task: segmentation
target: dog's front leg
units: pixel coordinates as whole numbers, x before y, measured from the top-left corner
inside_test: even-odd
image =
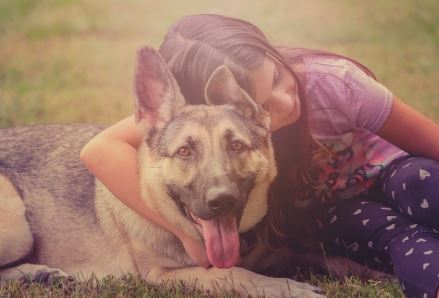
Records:
[[[322,290],[314,286],[304,283],[285,278],[274,278],[260,275],[242,268],[236,267],[226,269],[222,269],[213,267],[206,269],[199,267],[169,268],[160,268],[156,267],[151,270],[147,276],[147,281],[157,284],[162,283],[174,283],[182,282],[188,286],[193,286],[199,289],[215,293],[220,293],[229,292],[233,290],[245,297],[249,296],[256,297],[262,296],[271,297],[323,297]]]

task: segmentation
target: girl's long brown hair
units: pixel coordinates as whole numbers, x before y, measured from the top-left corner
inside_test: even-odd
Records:
[[[205,103],[204,94],[204,87],[211,73],[219,66],[225,64],[230,68],[240,86],[254,97],[254,87],[248,77],[248,72],[262,65],[267,54],[271,55],[287,69],[295,79],[297,83],[301,109],[301,115],[297,122],[273,133],[273,142],[278,170],[279,174],[273,185],[269,201],[269,207],[266,221],[270,230],[268,234],[279,238],[299,239],[305,237],[304,219],[300,216],[301,212],[295,213],[293,206],[293,200],[300,200],[307,196],[308,191],[313,188],[326,150],[311,136],[308,115],[308,108],[303,77],[294,71],[294,65],[301,63],[304,57],[315,55],[337,55],[315,50],[285,47],[276,48],[271,44],[260,29],[248,22],[239,19],[213,14],[202,14],[184,17],[170,27],[159,50],[174,75],[187,102],[191,104],[200,104]],[[366,72],[370,72],[366,67],[360,65]]]

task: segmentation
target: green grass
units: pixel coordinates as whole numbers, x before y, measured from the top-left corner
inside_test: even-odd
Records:
[[[183,285],[169,286],[164,285],[156,286],[151,286],[144,281],[131,275],[127,275],[117,279],[111,276],[101,279],[91,278],[85,281],[79,282],[62,279],[55,280],[47,284],[32,282],[8,282],[0,287],[0,297],[80,297],[158,297],[204,297],[201,292],[192,288],[187,288]]]
[[[0,297],[88,297],[92,298],[97,297],[161,297],[165,298],[172,297],[195,297],[239,297],[234,291],[207,294],[191,287],[188,287],[182,284],[172,285],[165,284],[154,286],[148,284],[143,280],[131,275],[127,275],[120,278],[116,278],[109,276],[103,279],[90,278],[90,279],[80,282],[62,279],[55,280],[47,284],[31,282],[8,282],[0,286]],[[368,297],[372,298],[381,297],[395,298],[404,296],[400,289],[395,283],[371,281],[366,282],[358,280],[354,277],[347,278],[343,281],[334,280],[327,277],[312,276],[310,282],[319,286],[326,291],[328,297],[340,298],[345,297]]]
[[[221,13],[246,19],[260,26],[275,43],[318,48],[341,53],[355,58],[372,68],[382,82],[404,101],[439,122],[439,2],[435,0],[416,1],[380,0],[361,1],[291,0],[270,1],[202,0],[171,1],[119,0],[0,0],[0,128],[38,123],[61,122],[78,122],[111,123],[131,113],[133,97],[132,82],[135,51],[142,45],[158,46],[168,26],[181,16],[203,12]],[[98,282],[99,287],[91,287],[89,283],[60,284],[48,288],[37,284],[20,285],[10,284],[0,288],[0,297],[46,296],[111,297],[139,296],[152,297],[186,297],[185,291],[169,291],[147,285],[143,282],[132,278],[118,280],[110,279]],[[403,297],[397,284],[365,283],[349,278],[342,282],[317,277],[313,282],[322,286],[331,297]]]

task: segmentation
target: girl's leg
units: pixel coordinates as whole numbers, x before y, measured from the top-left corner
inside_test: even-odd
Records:
[[[439,254],[439,236],[430,229],[415,223],[410,219],[402,215],[398,212],[379,202],[356,199],[352,199],[338,202],[327,211],[327,227],[324,231],[325,246],[335,248],[339,254],[345,255],[371,268],[389,272],[393,269],[408,297],[435,297],[439,281],[439,262],[437,262]]]
[[[406,157],[397,160],[391,164],[382,176],[376,190],[379,193],[378,198],[394,209],[417,222],[423,224],[436,230],[439,230],[439,162],[423,157]]]
[[[419,265],[422,264],[422,270],[426,279],[434,280],[436,287],[435,291],[437,292],[439,277],[439,270],[435,264],[439,258],[439,242],[438,238],[439,230],[439,162],[423,157],[414,157],[412,156],[399,159],[391,164],[391,165],[384,173],[380,182],[377,187],[377,192],[382,194],[376,196],[381,200],[390,206],[415,222],[424,225],[424,227],[420,226],[409,238],[404,238],[405,242],[399,247],[395,246],[394,250],[405,250],[404,256],[397,252],[392,253],[399,258],[395,263],[400,265],[398,269],[395,265],[395,268],[399,276],[405,275],[404,279],[409,280],[413,280],[419,269]],[[404,260],[408,256],[412,256],[417,259],[418,267],[413,268]]]

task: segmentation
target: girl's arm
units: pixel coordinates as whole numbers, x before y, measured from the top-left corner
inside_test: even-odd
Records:
[[[388,118],[382,127],[377,133],[380,136],[407,152],[431,158],[435,160],[439,160],[439,125],[421,114],[398,99],[394,98],[392,109]]]
[[[91,173],[95,175],[110,191],[126,205],[139,214],[177,236],[182,242],[186,251],[193,260],[199,265],[205,267],[209,266],[203,244],[199,243],[185,234],[179,229],[167,221],[159,214],[152,211],[145,205],[140,197],[140,189],[138,172],[137,167],[137,149],[142,141],[142,136],[135,123],[134,116],[130,116],[107,128],[90,140],[82,150],[80,156],[81,160]]]

